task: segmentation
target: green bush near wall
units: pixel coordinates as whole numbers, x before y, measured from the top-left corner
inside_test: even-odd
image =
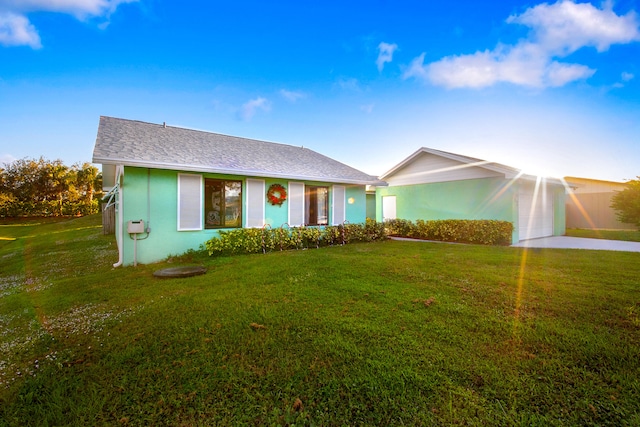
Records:
[[[381,223],[369,219],[363,224],[347,224],[336,226],[316,227],[264,228],[258,229],[254,228],[223,230],[219,232],[219,236],[206,241],[203,248],[211,255],[226,255],[267,252],[282,250],[305,249],[361,242],[368,242],[384,240],[391,236],[397,236],[428,240],[490,245],[510,245],[514,225],[508,221],[486,220],[435,220],[431,221],[417,220],[415,223],[409,220],[397,219]]]
[[[270,252],[276,250],[285,250],[315,248],[359,242],[368,242],[388,239],[387,237],[384,224],[368,219],[365,224],[346,224],[337,226],[315,227],[265,228],[259,229],[253,228],[228,230],[219,232],[219,236],[208,240],[204,245],[210,256],[250,253]]]
[[[428,221],[418,220],[414,223],[408,220],[396,219],[385,222],[386,231],[388,235],[430,240],[489,245],[510,245],[513,231],[513,224],[507,221],[489,220],[432,220]]]

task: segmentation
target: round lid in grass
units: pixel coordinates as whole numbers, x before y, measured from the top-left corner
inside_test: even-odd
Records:
[[[178,267],[168,268],[156,271],[152,274],[156,277],[163,278],[179,278],[190,277],[205,274],[207,270],[202,266],[184,266]]]

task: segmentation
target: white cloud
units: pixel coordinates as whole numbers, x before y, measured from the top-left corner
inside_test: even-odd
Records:
[[[378,46],[379,53],[376,61],[377,67],[380,72],[383,70],[385,63],[392,61],[394,51],[398,48],[397,44],[392,44],[381,42]]]
[[[597,71],[586,66],[578,64],[565,64],[554,61],[547,66],[545,73],[545,86],[556,87],[560,87],[573,81],[582,80],[592,76]]]
[[[14,155],[8,154],[4,154],[0,155],[0,167],[11,163],[18,159],[13,156]]]
[[[306,94],[302,92],[296,91],[291,91],[284,89],[283,89],[279,92],[282,97],[291,102],[294,103],[298,100],[306,97]]]
[[[566,55],[586,46],[591,46],[596,48],[598,52],[606,51],[612,44],[627,43],[640,40],[640,34],[635,13],[631,12],[623,16],[618,16],[611,9],[610,5],[605,5],[603,9],[599,9],[588,3],[581,3],[577,4],[572,1],[564,0],[551,5],[545,3],[529,9],[521,15],[508,17],[507,22],[525,25],[532,28],[534,38],[550,52],[560,55]]]
[[[28,12],[48,12],[69,14],[80,20],[84,21],[90,18],[103,18],[103,22],[99,24],[99,28],[104,28],[108,25],[110,16],[114,13],[120,4],[135,2],[139,0],[0,0],[0,43],[6,46],[29,46],[36,49],[41,47],[40,38],[36,30],[27,17]]]
[[[621,81],[614,83],[611,87],[615,89],[619,89],[625,87],[625,83],[629,82],[635,78],[635,75],[631,73],[627,72],[622,72],[620,76]]]
[[[52,12],[69,14],[74,16],[78,19],[83,20],[89,17],[108,17],[114,12],[120,4],[135,2],[136,0],[0,0],[0,9],[9,10],[15,12],[26,13],[40,11]]]
[[[585,65],[561,63],[552,60],[539,51],[539,46],[531,44],[523,44],[514,47],[500,46],[492,51],[478,52],[472,55],[464,55],[445,58],[441,60],[427,65],[423,64],[424,54],[414,60],[409,68],[404,72],[404,78],[417,77],[435,84],[449,88],[465,87],[478,88],[490,86],[500,82],[505,82],[517,85],[539,88],[548,87],[558,87],[573,81],[590,77],[596,72]]]
[[[42,47],[40,38],[35,28],[25,16],[19,15],[12,13],[4,13],[0,12],[0,43],[4,46],[29,46],[34,49],[38,49]]]
[[[354,78],[339,78],[336,83],[335,85],[341,89],[349,91],[358,92],[362,90],[359,83],[358,79]]]
[[[627,72],[623,72],[621,75],[621,79],[626,82],[631,80],[635,77],[634,74]]]
[[[610,8],[598,9],[587,3],[577,4],[567,0],[558,2],[552,5],[542,4],[529,9],[521,15],[508,17],[507,22],[526,25],[532,28],[528,38],[514,45],[499,45],[492,50],[487,50],[468,55],[449,56],[429,64],[424,64],[425,53],[415,58],[403,74],[404,78],[414,78],[449,88],[481,88],[504,82],[523,86],[539,88],[562,86],[571,82],[591,77],[597,71],[584,65],[558,62],[555,58],[566,56],[583,47],[594,47],[600,52],[608,49],[614,43],[628,43],[640,40],[640,33],[635,13],[631,12],[623,16],[616,15]]]
[[[412,77],[421,80],[428,81],[429,79],[427,68],[424,64],[425,53],[422,53],[421,55],[415,58],[405,70],[403,74],[403,78],[407,79]]]
[[[373,110],[375,106],[375,104],[371,103],[371,104],[360,105],[360,110],[368,114],[370,114]]]
[[[271,107],[270,103],[267,99],[262,97],[258,97],[258,98],[250,100],[244,104],[242,106],[238,112],[239,117],[243,120],[247,121],[251,120],[258,110],[266,111],[270,111]]]

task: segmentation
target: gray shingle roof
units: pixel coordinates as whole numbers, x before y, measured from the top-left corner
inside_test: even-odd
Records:
[[[101,116],[93,156],[94,163],[144,167],[265,177],[271,177],[356,184],[380,184],[378,179],[337,161],[306,148],[231,136],[158,124]]]

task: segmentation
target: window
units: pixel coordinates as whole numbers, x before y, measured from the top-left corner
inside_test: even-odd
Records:
[[[204,207],[204,212],[205,228],[209,229],[214,228],[222,228],[241,227],[242,223],[242,181],[236,181],[209,179],[205,179],[205,185],[204,196],[205,200]]]
[[[305,225],[328,225],[328,194],[329,192],[328,187],[320,186],[305,186]]]

